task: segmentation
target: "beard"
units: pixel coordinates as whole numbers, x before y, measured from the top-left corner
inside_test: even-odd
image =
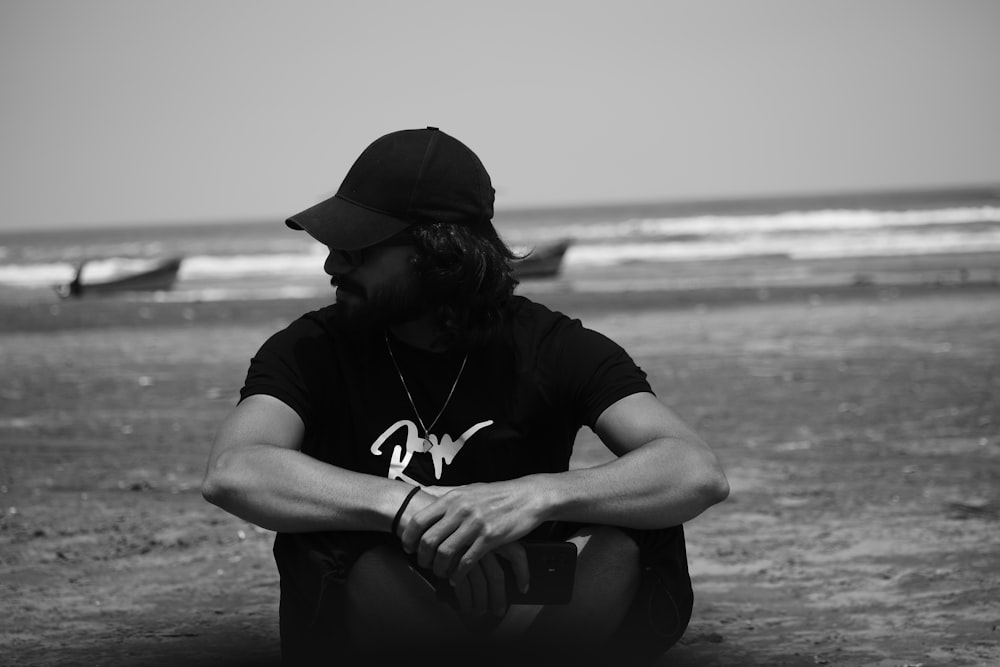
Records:
[[[427,306],[417,279],[413,278],[399,278],[383,284],[369,291],[362,286],[342,276],[332,278],[330,283],[338,287],[338,299],[333,306],[334,319],[341,325],[350,330],[360,332],[368,332],[380,330],[415,319],[426,312]],[[347,293],[342,300],[339,295],[343,293]]]

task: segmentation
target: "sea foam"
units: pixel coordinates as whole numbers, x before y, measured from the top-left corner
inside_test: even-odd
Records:
[[[610,222],[525,224],[504,229],[504,239],[521,251],[556,239],[573,239],[564,261],[567,270],[642,262],[663,262],[780,255],[793,259],[1000,251],[1000,206],[963,206],[904,210],[828,209],[749,215],[702,215],[682,217],[636,218]],[[186,252],[180,269],[178,290],[196,283],[199,289],[214,287],[213,282],[232,288],[234,281],[260,279],[257,284],[290,284],[316,277],[322,281],[325,248],[317,243],[302,245],[301,252],[274,240],[261,241],[259,252],[223,254],[210,251],[195,238]],[[31,246],[20,249],[18,263],[0,263],[0,284],[29,287],[63,284],[73,279],[77,266],[70,255],[60,255],[60,262],[50,259],[60,248],[51,248],[44,252]],[[100,281],[141,267],[154,246],[148,244],[119,244],[116,250],[140,250],[145,257],[106,257],[86,263],[82,277],[85,282]],[[37,255],[39,261],[24,260]]]

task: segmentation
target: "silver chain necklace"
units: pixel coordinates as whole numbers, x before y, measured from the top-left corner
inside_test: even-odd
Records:
[[[435,444],[430,440],[431,436],[430,430],[434,427],[443,414],[449,404],[466,365],[468,358],[468,351],[464,357],[461,366],[444,403],[437,415],[431,423],[429,427],[425,425],[416,407],[415,403],[394,355],[389,341],[387,332],[384,332],[384,337],[388,353],[406,394],[415,415],[423,431],[424,451],[428,451]]]

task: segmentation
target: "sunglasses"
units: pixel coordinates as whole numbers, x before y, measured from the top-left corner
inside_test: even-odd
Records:
[[[371,250],[383,247],[402,246],[415,245],[415,237],[409,229],[404,231],[377,243],[355,250],[330,249],[331,253],[336,255],[345,262],[354,267],[360,266],[364,263],[366,258],[365,253]]]

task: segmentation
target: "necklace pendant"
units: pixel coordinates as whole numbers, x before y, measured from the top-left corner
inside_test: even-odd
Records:
[[[458,384],[470,355],[466,352],[454,381],[443,405],[434,420],[430,424],[430,428],[426,427],[417,409],[409,389],[394,356],[388,337],[388,332],[384,331],[384,338],[389,356],[396,371],[414,413],[425,435],[421,439],[421,451],[425,453],[430,452],[438,443],[438,437],[429,432],[436,425],[448,406]]]

